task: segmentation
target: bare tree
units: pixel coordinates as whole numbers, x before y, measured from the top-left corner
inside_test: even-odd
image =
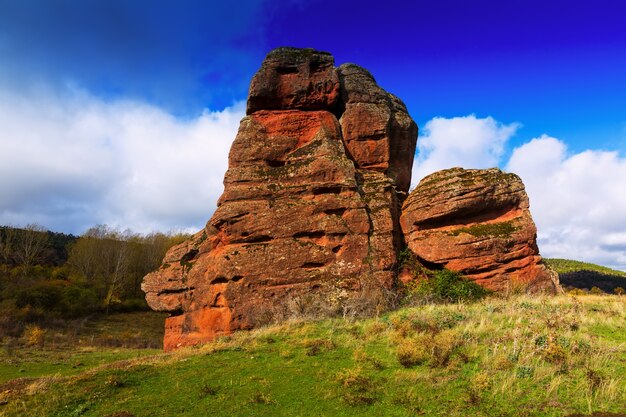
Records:
[[[129,263],[129,240],[132,236],[129,231],[120,232],[105,225],[98,225],[86,231],[70,249],[68,263],[99,291],[102,302],[107,310],[116,297],[119,289],[127,274]]]
[[[14,234],[13,254],[17,263],[27,268],[32,266],[41,261],[45,252],[49,240],[47,232],[45,228],[36,224],[28,224],[25,228],[18,231]]]
[[[168,248],[184,240],[188,236],[181,233],[168,235],[160,233],[155,233],[145,236],[131,233],[129,230],[123,231],[112,229],[105,225],[99,225],[88,230],[73,244],[69,251],[68,264],[77,272],[92,286],[97,290],[103,306],[107,309],[119,299],[130,298],[139,298],[143,296],[140,287],[141,281],[146,274],[158,268]]]

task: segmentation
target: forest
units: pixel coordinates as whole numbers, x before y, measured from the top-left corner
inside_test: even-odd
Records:
[[[0,227],[0,337],[18,337],[29,323],[47,327],[56,320],[83,317],[96,313],[128,312],[148,309],[140,287],[143,276],[159,266],[167,249],[189,237],[183,233],[154,233],[143,235],[126,230],[122,231],[103,225],[94,226],[80,236],[52,232],[32,223],[24,228]]]

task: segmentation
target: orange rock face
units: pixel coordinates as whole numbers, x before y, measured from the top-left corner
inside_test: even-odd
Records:
[[[559,288],[557,275],[542,264],[536,242],[536,228],[530,214],[529,203],[523,184],[517,175],[504,173],[497,169],[479,170],[468,170],[455,168],[437,172],[423,179],[410,194],[402,208],[401,224],[408,247],[425,265],[432,267],[443,267],[463,273],[466,277],[490,289],[497,291],[509,291],[518,287],[533,291],[556,292]]]
[[[146,276],[142,286],[149,304],[153,309],[172,313],[166,321],[165,350],[203,342],[238,329],[249,329],[274,319],[289,304],[306,298],[309,307],[337,312],[365,286],[393,287],[397,254],[402,244],[398,209],[406,196],[418,129],[401,102],[378,87],[369,73],[365,83],[353,83],[348,72],[334,67],[332,56],[317,51],[281,48],[271,52],[251,83],[247,115],[242,121],[229,155],[229,167],[224,179],[225,190],[212,217],[205,228],[188,241],[171,249],[167,254],[160,269]],[[363,97],[378,97],[372,104],[375,108],[369,116],[373,120],[380,114],[377,126],[359,121]],[[380,154],[368,161],[367,156],[372,148],[380,149]],[[350,72],[368,74],[357,66],[350,66]],[[378,129],[384,133],[377,136],[371,132]]]

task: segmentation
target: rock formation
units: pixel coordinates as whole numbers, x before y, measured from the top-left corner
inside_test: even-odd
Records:
[[[146,276],[142,285],[149,305],[156,310],[172,313],[166,321],[165,350],[203,342],[238,329],[248,329],[276,318],[287,305],[333,313],[359,299],[367,289],[393,288],[396,280],[398,252],[406,245],[427,267],[456,269],[487,288],[502,291],[519,284],[537,290],[554,288],[553,276],[541,263],[527,197],[519,177],[496,170],[446,170],[427,176],[407,198],[418,130],[402,101],[380,88],[368,71],[349,63],[336,68],[331,54],[308,49],[280,48],[270,52],[251,81],[247,109],[229,155],[229,166],[217,210],[203,229],[186,242],[169,250],[160,269]]]
[[[368,286],[392,287],[395,277],[396,255],[402,243],[398,212],[408,190],[418,130],[402,102],[379,87],[369,73],[356,65],[344,65],[336,69],[331,54],[308,49],[280,48],[270,52],[251,82],[246,116],[242,121],[229,155],[229,167],[224,179],[225,189],[214,214],[205,227],[190,240],[169,250],[160,269],[146,276],[142,286],[149,304],[153,309],[172,313],[166,321],[165,350],[206,341],[238,329],[251,328],[271,318],[277,307],[303,294],[318,305],[337,308]]]
[[[497,291],[507,291],[522,287],[531,291],[542,290],[552,292],[558,290],[558,276],[542,264],[536,242],[536,229],[529,210],[529,201],[522,182],[517,175],[504,173],[498,169],[478,170],[465,170],[460,167],[437,172],[424,178],[410,194],[402,208],[401,224],[408,247],[425,265],[435,268],[443,267],[460,272],[470,279],[490,289]]]

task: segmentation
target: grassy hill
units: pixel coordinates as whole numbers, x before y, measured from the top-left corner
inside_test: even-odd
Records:
[[[377,318],[355,321],[335,319],[316,322],[294,321],[223,338],[201,347],[184,349],[170,354],[157,353],[153,350],[137,350],[135,357],[117,349],[98,349],[99,355],[109,354],[109,363],[92,361],[83,369],[51,365],[58,360],[58,351],[42,349],[39,360],[45,372],[24,379],[4,378],[0,385],[0,416],[113,416],[118,417],[177,416],[418,416],[560,416],[597,411],[623,413],[626,402],[626,305],[624,296],[582,296],[490,298],[474,304],[430,305],[402,309]]]
[[[592,287],[596,287],[607,293],[613,293],[616,287],[620,287],[626,289],[626,272],[612,269],[602,266],[590,263],[556,258],[548,258],[543,260],[559,273],[561,284],[565,287],[584,289],[590,290]]]

